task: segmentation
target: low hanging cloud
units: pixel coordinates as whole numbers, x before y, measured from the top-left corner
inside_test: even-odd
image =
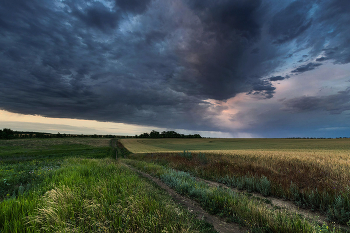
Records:
[[[265,80],[260,80],[260,82],[255,83],[252,90],[249,92],[247,93],[250,94],[262,96],[267,99],[268,99],[272,98],[274,93],[275,93],[276,87],[272,86],[272,85],[269,81]]]
[[[336,94],[327,96],[303,96],[283,101],[284,106],[283,110],[291,112],[300,112],[319,111],[317,110],[325,111],[331,114],[340,114],[345,111],[350,110],[350,88],[348,88],[344,91],[341,91]]]
[[[309,63],[305,65],[300,66],[297,68],[291,71],[293,73],[301,73],[313,70],[318,67],[322,65],[321,63],[310,63],[312,62]]]
[[[33,1],[17,0],[13,1],[1,1],[0,6],[0,109],[26,114],[36,114],[49,117],[60,117],[129,123],[153,126],[195,130],[222,130],[215,123],[223,110],[206,100],[225,101],[241,93],[257,96],[261,99],[273,99],[277,90],[274,82],[286,80],[292,74],[312,72],[324,62],[346,64],[350,62],[350,28],[349,5],[347,1],[333,0],[324,2],[314,1],[240,0],[236,1],[184,0],[106,0],[94,1],[73,0]],[[284,64],[291,66],[294,59],[303,60],[307,57],[310,61],[281,76],[275,74]],[[299,109],[296,100],[285,104],[292,109]],[[299,56],[301,50],[310,51]]]
[[[290,77],[288,76],[285,77],[281,76],[274,76],[272,77],[271,77],[267,80],[272,81],[274,82],[275,81],[281,81],[286,79]]]

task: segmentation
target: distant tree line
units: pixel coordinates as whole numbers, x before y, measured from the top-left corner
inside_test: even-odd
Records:
[[[16,136],[14,136],[14,131],[10,129],[6,128],[2,129],[4,130],[0,130],[0,139],[12,139]]]
[[[57,134],[46,133],[40,132],[34,132],[18,131],[14,131],[10,129],[6,128],[5,127],[2,131],[0,128],[0,139],[14,139],[35,138],[131,138],[134,136],[125,136],[105,135],[99,135],[95,134],[91,135],[77,134],[62,134],[58,132]]]
[[[203,138],[198,134],[192,134],[194,135],[189,134],[189,135],[180,134],[174,131],[164,131],[160,133],[154,130],[153,130],[149,133],[143,133],[139,135],[135,135],[135,138]]]

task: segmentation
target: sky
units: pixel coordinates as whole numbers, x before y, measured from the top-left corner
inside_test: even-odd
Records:
[[[181,133],[198,133],[207,137],[350,137],[350,1],[343,0],[159,0],[1,0],[0,5],[0,128],[10,128],[15,130],[70,133],[132,135],[155,130],[174,130]]]

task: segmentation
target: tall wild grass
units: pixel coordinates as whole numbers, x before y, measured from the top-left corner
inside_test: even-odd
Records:
[[[321,161],[321,156],[309,156],[284,156],[277,153],[270,155],[261,153],[255,154],[244,154],[244,151],[239,154],[208,154],[190,152],[185,151],[184,153],[169,153],[147,154],[134,155],[130,157],[153,162],[179,170],[186,171],[196,176],[217,181],[242,190],[246,190],[250,192],[258,192],[266,196],[270,195],[294,201],[298,205],[303,208],[317,209],[325,213],[328,217],[328,221],[335,221],[341,224],[350,225],[350,171],[345,169],[350,168],[350,164],[345,163],[342,157],[334,156],[332,161],[328,157]],[[191,158],[187,155],[191,153]]]
[[[141,178],[135,173],[115,160],[115,150],[108,147],[99,147],[88,145],[79,146],[58,144],[52,145],[46,145],[39,150],[36,144],[24,154],[25,147],[8,148],[5,155],[0,153],[0,157],[10,158],[0,164],[0,168],[2,195],[0,201],[0,233],[6,232],[10,233],[17,232],[214,232],[213,227],[202,220],[198,220],[186,210],[172,201],[168,195],[147,180]],[[32,143],[39,142],[33,139]]]
[[[331,232],[339,232],[334,228],[331,229],[327,224],[320,226],[296,214],[286,212],[288,211],[273,210],[267,207],[263,200],[251,198],[246,195],[235,192],[234,191],[218,187],[211,187],[207,184],[197,180],[187,172],[178,171],[155,164],[142,161],[128,159],[123,161],[141,170],[149,173],[160,178],[164,182],[181,194],[186,195],[198,201],[205,209],[214,214],[225,217],[232,221],[239,223],[250,228],[255,232]]]

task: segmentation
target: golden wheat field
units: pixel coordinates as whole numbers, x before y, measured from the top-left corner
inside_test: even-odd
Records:
[[[190,166],[191,162],[187,161],[180,162],[182,159],[171,156],[181,153],[185,150],[194,153],[192,154],[204,153],[211,162],[205,166],[209,173],[217,173],[217,169],[223,174],[228,174],[266,176],[280,184],[286,188],[290,186],[291,182],[298,184],[300,188],[305,189],[316,188],[324,190],[326,189],[335,194],[340,191],[346,191],[350,185],[350,139],[209,139],[123,139],[122,142],[127,149],[134,153],[154,154],[153,159],[158,157],[166,160],[178,168],[185,166]],[[198,165],[192,164],[192,167],[199,167]]]
[[[257,163],[261,166],[268,167],[272,169],[277,169],[279,162],[287,161],[292,164],[296,163],[317,166],[336,174],[342,180],[347,179],[350,174],[350,139],[122,139],[121,141],[128,150],[134,153],[163,153],[188,151],[195,152],[201,152],[209,154],[226,155],[225,157],[230,160],[230,157],[239,157],[245,161],[252,164]]]

